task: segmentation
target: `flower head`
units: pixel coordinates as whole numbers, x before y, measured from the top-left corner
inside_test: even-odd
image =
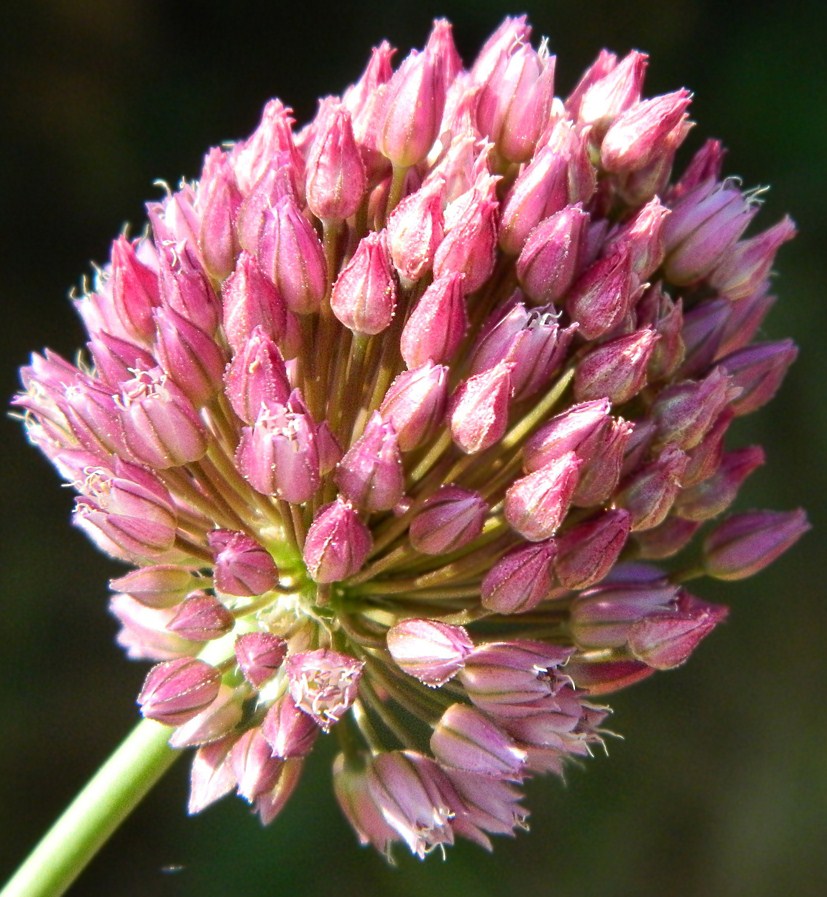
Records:
[[[717,522],[764,456],[759,446],[723,449],[730,422],[770,401],[797,352],[791,341],[751,342],[772,302],[768,279],[776,251],[795,231],[789,218],[760,234],[743,236],[758,211],[755,195],[721,174],[721,145],[706,143],[679,178],[672,179],[673,158],[690,128],[688,91],[644,97],[645,54],[601,54],[567,98],[555,98],[555,60],[522,19],[506,19],[465,71],[445,21],[437,21],[427,45],[392,69],[390,46],[376,48],[364,76],[296,132],[290,110],[274,99],[251,137],[207,154],[201,177],[148,207],[150,227],[139,239],[119,238],[78,308],[89,333],[88,356],[74,365],[47,351],[22,370],[21,409],[29,437],[79,493],[73,519],[101,549],[135,568],[111,582],[120,642],[132,657],[154,660],[138,699],[144,716],[170,725],[173,747],[195,747],[190,808],[195,813],[234,788],[269,823],[291,795],[316,738],[338,732],[342,749],[333,766],[335,794],[360,841],[386,851],[399,841],[419,857],[462,836],[490,848],[489,836],[525,827],[521,785],[534,774],[561,771],[601,742],[606,709],[591,700],[684,661],[727,612],[688,593],[683,583],[702,572],[721,580],[749,577],[790,547],[809,526],[803,512],[754,511]]]

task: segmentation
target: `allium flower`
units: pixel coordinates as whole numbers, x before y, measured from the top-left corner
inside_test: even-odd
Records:
[[[269,823],[288,799],[317,737],[339,737],[333,787],[360,841],[384,851],[401,841],[418,857],[461,836],[490,848],[489,836],[525,827],[521,786],[536,773],[561,771],[601,742],[607,709],[592,700],[683,661],[727,614],[685,590],[694,575],[736,579],[753,574],[786,550],[809,527],[803,512],[750,512],[715,523],[765,456],[759,447],[723,449],[729,423],[770,401],[797,352],[792,342],[752,342],[772,301],[769,276],[777,249],[795,233],[789,218],[754,236],[743,237],[758,209],[757,196],[722,174],[723,148],[710,140],[673,180],[673,157],[689,131],[687,90],[644,98],[645,54],[602,54],[565,100],[554,96],[554,57],[531,46],[528,24],[508,18],[464,70],[445,20],[393,72],[388,45],[377,47],[363,77],[298,131],[287,107],[273,99],[251,137],[207,153],[201,177],[148,206],[149,229],[135,240],[121,236],[77,308],[89,332],[88,352],[75,365],[47,351],[22,370],[23,391],[16,399],[30,439],[79,493],[73,519],[105,552],[136,568],[111,582],[120,641],[131,657],[155,661],[138,698],[143,716],[170,726],[170,745],[195,748],[190,809],[195,813],[234,788]]]

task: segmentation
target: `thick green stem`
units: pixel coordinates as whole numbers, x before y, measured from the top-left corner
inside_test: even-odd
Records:
[[[133,730],[88,783],[44,837],[0,893],[0,897],[56,897],[64,893],[115,831],[181,753],[171,749],[167,743],[171,729],[149,720],[143,720]]]

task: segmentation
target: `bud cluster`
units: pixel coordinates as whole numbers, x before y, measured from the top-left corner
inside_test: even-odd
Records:
[[[554,59],[522,18],[507,18],[465,70],[445,20],[393,70],[389,45],[377,46],[360,81],[321,103],[315,119],[298,131],[287,107],[273,99],[251,137],[207,154],[201,176],[148,206],[149,230],[138,239],[119,238],[78,309],[89,333],[88,354],[73,365],[48,350],[22,370],[21,410],[30,439],[79,493],[73,519],[101,549],[135,568],[112,582],[120,642],[131,657],[155,661],[138,698],[143,716],[170,725],[172,746],[195,748],[190,810],[195,813],[234,789],[269,823],[289,798],[316,738],[336,730],[342,749],[333,769],[336,796],[361,841],[384,851],[401,841],[418,857],[461,836],[482,844],[526,825],[520,785],[537,773],[561,774],[569,758],[589,755],[608,711],[592,699],[684,662],[727,611],[686,591],[686,581],[703,574],[725,580],[751,576],[786,550],[809,527],[803,512],[752,511],[715,522],[764,458],[761,447],[725,448],[729,424],[772,399],[797,351],[792,341],[753,342],[772,303],[769,277],[777,249],[795,233],[789,218],[754,236],[744,236],[758,209],[757,197],[723,174],[721,144],[706,142],[677,179],[671,178],[675,155],[690,129],[688,91],[644,98],[645,54],[601,54],[566,99],[555,95]]]

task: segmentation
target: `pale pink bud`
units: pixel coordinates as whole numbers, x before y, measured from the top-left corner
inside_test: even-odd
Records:
[[[584,462],[589,462],[602,441],[602,437],[611,421],[609,400],[605,399],[597,399],[572,406],[566,411],[554,417],[535,432],[526,442],[523,449],[523,465],[526,472],[532,472],[561,457],[567,452],[572,451]]]
[[[556,708],[552,702],[565,682],[565,678],[555,672],[571,655],[573,649],[536,641],[514,640],[505,642],[491,642],[477,646],[467,658],[459,677],[471,700],[480,710],[501,720],[517,718]]]
[[[290,694],[298,708],[313,719],[320,728],[325,732],[341,718],[355,700],[364,664],[352,657],[329,649],[320,649],[288,655],[286,666]]]
[[[314,215],[323,220],[343,220],[355,214],[360,205],[367,186],[365,169],[354,137],[350,113],[342,104],[335,102],[325,117],[323,131],[317,132],[307,160],[306,185],[307,204]]]
[[[235,257],[239,251],[236,221],[242,198],[227,153],[216,148],[210,151],[206,158],[198,188],[197,201],[201,219],[198,237],[198,247],[206,269],[212,277],[222,281],[232,271]]]
[[[390,325],[394,315],[397,299],[396,281],[391,267],[388,249],[387,231],[371,232],[361,240],[352,258],[338,276],[331,293],[330,302],[334,314],[341,323],[355,333],[373,335],[380,333]]]
[[[119,383],[130,378],[134,369],[149,369],[157,363],[152,355],[129,341],[100,331],[87,345],[94,360],[96,376],[116,391]]]
[[[565,306],[572,319],[578,322],[578,333],[588,340],[593,340],[615,329],[628,313],[631,304],[633,284],[631,255],[628,248],[620,248],[592,264],[575,282],[565,298]]]
[[[202,592],[195,592],[178,606],[176,614],[167,626],[169,630],[191,641],[205,642],[221,637],[232,629],[235,621],[232,614],[215,596]]]
[[[478,710],[465,704],[453,704],[443,714],[436,726],[430,740],[430,748],[435,758],[441,765],[490,776],[494,778],[519,779],[526,755],[507,734]]]
[[[166,627],[175,614],[175,608],[153,608],[145,605],[126,594],[120,593],[112,596],[109,605],[109,610],[122,626],[117,635],[117,641],[131,659],[168,660],[196,654],[203,646],[199,643],[190,641],[169,631]]]
[[[282,761],[272,756],[270,746],[264,737],[260,727],[255,727],[245,731],[235,743],[230,752],[230,762],[238,784],[238,793],[250,803],[260,795],[274,787],[280,774]]]
[[[647,366],[652,354],[658,335],[653,329],[646,328],[611,340],[590,351],[577,367],[574,380],[574,397],[579,402],[605,397],[615,405],[620,405],[630,400],[642,390],[647,381]]]
[[[465,300],[464,277],[463,273],[448,273],[435,279],[424,292],[404,326],[400,341],[400,351],[408,368],[415,368],[430,362],[441,364],[451,361],[463,338],[468,327],[468,319]]]
[[[309,529],[305,543],[303,555],[309,574],[316,583],[336,582],[351,576],[361,568],[372,546],[370,531],[361,520],[352,505],[341,498],[320,509]]]
[[[296,188],[294,174],[289,168],[289,155],[283,152],[275,155],[242,204],[239,212],[237,226],[240,243],[244,250],[256,256],[260,250],[267,248],[268,244],[262,242],[266,225],[270,230],[274,226],[268,221],[272,209],[286,195],[296,200],[298,194]]]
[[[380,414],[376,411],[368,422],[362,435],[350,448],[339,463],[334,478],[344,497],[357,506],[369,512],[389,510],[395,506],[402,496],[405,484],[401,456],[395,431],[392,424],[384,422]]]
[[[292,795],[299,782],[304,763],[303,758],[292,758],[281,763],[275,785],[270,789],[257,797],[254,803],[254,807],[263,825],[267,825],[276,818]]]
[[[233,731],[241,721],[243,714],[243,700],[241,694],[229,686],[222,684],[216,697],[209,706],[175,729],[168,741],[171,748],[178,749],[200,745],[223,738]]]
[[[388,649],[396,664],[405,672],[431,687],[440,687],[453,678],[462,667],[464,659],[473,649],[473,643],[463,627],[447,624],[435,620],[411,619],[404,620],[390,628],[387,635]]]
[[[730,179],[721,183],[705,182],[679,199],[673,207],[664,227],[664,238],[667,255],[664,270],[668,279],[678,285],[689,284],[709,273],[729,251],[745,230],[758,210],[757,204],[742,193],[734,181]]]
[[[720,523],[705,539],[702,548],[704,569],[708,576],[724,580],[735,580],[749,577],[765,568],[796,542],[811,527],[802,508],[788,512],[756,511],[735,515]]]
[[[291,389],[284,360],[277,346],[261,327],[257,326],[237,351],[225,373],[225,391],[234,411],[242,421],[250,425],[254,424],[263,406],[288,403]]]
[[[291,410],[291,405],[263,404],[254,425],[242,429],[242,435],[236,454],[236,464],[240,472],[257,491],[269,495],[276,495],[283,500],[296,503],[308,501],[315,493],[320,483],[318,455],[314,423],[307,413]]]
[[[160,304],[160,285],[157,271],[152,270],[137,257],[135,245],[122,236],[113,243],[111,253],[111,297],[118,322],[125,337],[142,342],[150,341],[154,334],[153,309]]]
[[[449,421],[452,437],[461,450],[468,455],[483,451],[498,442],[505,433],[508,421],[508,409],[511,386],[510,372],[513,367],[511,363],[501,362],[494,367],[462,382],[450,400]]]
[[[667,516],[681,487],[681,479],[688,463],[688,458],[685,452],[672,445],[667,445],[661,452],[656,459],[631,474],[622,484],[616,498],[617,505],[629,511],[632,516],[632,527],[634,531],[650,529],[660,524]]]
[[[393,211],[387,226],[389,251],[394,265],[402,277],[412,282],[421,279],[432,267],[435,253],[444,236],[443,221],[443,198],[444,178],[438,177],[428,181],[418,190],[403,199]]]
[[[262,732],[272,750],[273,756],[283,759],[306,756],[312,748],[319,733],[319,727],[312,716],[300,710],[290,693],[285,693],[272,704],[261,725]]]
[[[169,564],[141,567],[110,581],[109,586],[114,590],[127,593],[140,602],[150,608],[166,608],[178,604],[186,594],[194,590],[200,581],[192,571],[178,565]]]
[[[670,212],[661,202],[657,196],[642,207],[635,215],[612,233],[607,242],[607,247],[628,249],[632,270],[640,282],[647,280],[657,269],[663,261],[665,254],[663,231],[666,219]]]
[[[244,533],[225,530],[215,530],[207,534],[208,544],[214,556],[214,577],[216,588],[224,594],[243,596],[257,596],[273,588],[278,580],[278,572],[270,553],[253,538]]]
[[[274,98],[265,105],[260,123],[249,138],[233,148],[232,159],[239,185],[244,193],[249,192],[257,181],[265,174],[274,157],[281,153],[287,154],[282,168],[294,175],[297,187],[304,187],[303,158],[296,148],[293,140],[292,127],[294,121],[291,116],[292,110],[284,106],[280,100]],[[295,194],[297,198],[301,196],[300,190],[296,189]]]
[[[159,266],[164,305],[170,307],[210,336],[214,334],[220,319],[220,304],[206,273],[187,242],[163,242],[158,247]]]
[[[658,427],[654,446],[672,443],[685,450],[692,449],[701,442],[726,406],[739,395],[740,389],[734,386],[724,370],[717,368],[701,381],[683,381],[670,385],[660,392],[650,411]]]
[[[510,162],[524,162],[530,158],[539,137],[547,123],[552,105],[555,58],[549,55],[545,43],[537,53],[528,43],[514,42],[503,50],[480,90],[476,114],[477,125],[480,131],[494,142],[500,154]]]
[[[198,813],[233,790],[238,784],[229,759],[230,750],[235,741],[234,735],[219,740],[202,746],[195,753],[192,761],[190,775],[190,792],[188,801],[187,812],[191,815]]]
[[[557,579],[565,587],[572,590],[584,589],[602,580],[613,567],[625,545],[631,529],[631,518],[628,512],[621,509],[611,509],[577,525],[557,538],[558,550],[554,568]]]
[[[487,82],[491,77],[502,55],[507,52],[515,44],[530,43],[532,27],[527,24],[527,15],[517,17],[507,16],[492,34],[488,38],[478,53],[470,72],[471,79],[476,83],[481,84]]]
[[[218,670],[203,661],[187,657],[180,657],[156,665],[149,672],[137,699],[144,717],[171,726],[176,726],[186,722],[209,705],[218,693],[221,678]]]
[[[289,309],[298,314],[306,314],[318,311],[327,287],[327,271],[322,245],[314,229],[303,215],[295,199],[286,194],[266,214],[258,248],[259,261],[265,273],[269,275]]]
[[[641,681],[654,674],[656,670],[639,660],[583,661],[576,654],[567,665],[566,672],[574,683],[577,689],[594,696],[612,693]]]
[[[369,792],[367,771],[364,766],[346,761],[343,754],[339,754],[334,761],[333,770],[333,788],[338,803],[344,815],[354,830],[361,845],[373,844],[379,851],[386,854],[392,842],[399,839],[396,831],[385,822],[380,809]]]
[[[468,544],[481,534],[484,522],[489,510],[488,505],[479,493],[451,485],[444,485],[428,499],[412,521],[409,528],[409,540],[416,550],[426,554],[437,555],[451,552]]]
[[[613,54],[602,51],[597,60],[587,72],[567,102],[567,106],[580,123],[594,125],[597,133],[602,135],[613,120],[626,110],[639,102],[647,64],[648,55],[633,50],[618,64]]]
[[[613,419],[608,429],[602,432],[591,460],[583,464],[573,498],[573,504],[582,507],[591,507],[607,501],[613,493],[620,479],[627,449],[634,429],[632,425],[621,418]]]
[[[629,633],[628,644],[633,655],[655,669],[671,669],[684,663],[702,640],[721,622],[727,617],[728,608],[704,602],[683,591],[677,601],[677,613],[650,615],[636,622]]]
[[[110,390],[99,388],[85,382],[79,377],[74,384],[66,387],[62,397],[56,397],[56,401],[77,442],[84,448],[100,456],[114,454],[129,455],[117,400]]]
[[[236,638],[234,645],[236,660],[245,679],[257,688],[272,678],[281,666],[287,651],[287,645],[285,640],[267,632],[252,632],[242,634]]]
[[[271,339],[277,341],[282,338],[286,325],[286,305],[273,284],[262,272],[255,257],[243,250],[238,258],[235,269],[222,286],[223,328],[233,352],[239,353],[257,326]]]
[[[601,164],[606,170],[614,173],[639,171],[655,161],[668,145],[670,135],[680,129],[687,117],[686,111],[692,98],[687,90],[681,90],[640,102],[620,114],[609,127],[601,144]]]
[[[133,378],[121,384],[122,391],[119,399],[125,443],[136,460],[155,468],[165,469],[199,460],[207,450],[206,430],[191,402],[159,367],[148,371],[137,371]]]
[[[786,215],[781,221],[771,228],[752,238],[738,243],[723,257],[721,262],[712,273],[709,278],[710,285],[723,296],[732,301],[740,301],[752,294],[768,276],[777,252],[781,245],[794,237],[796,233],[795,223]]]
[[[226,361],[224,354],[212,337],[188,320],[170,308],[159,307],[154,313],[157,330],[157,354],[163,368],[197,409],[208,403],[220,389]]]
[[[178,190],[165,196],[161,202],[146,204],[146,210],[156,244],[181,244],[186,243],[193,253],[193,259],[197,259],[198,233],[200,226],[200,220],[195,208],[195,194],[194,187],[183,182]]]
[[[738,417],[753,412],[771,400],[779,388],[790,366],[796,358],[799,351],[791,339],[781,341],[766,343],[757,343],[736,351],[721,359],[719,365],[732,379],[733,385],[741,389],[740,394],[730,402],[730,406]]]
[[[391,425],[396,432],[399,449],[404,452],[414,449],[433,434],[436,427],[443,419],[447,405],[448,367],[427,362],[422,365],[398,375],[389,388],[379,409],[382,419]]]
[[[516,480],[506,493],[504,504],[505,519],[513,529],[532,542],[546,540],[556,532],[566,515],[577,484],[579,470],[582,463],[573,451],[567,453],[536,471]]]
[[[490,276],[494,268],[497,240],[496,216],[498,204],[493,195],[496,179],[485,175],[466,195],[459,197],[445,210],[445,236],[435,252],[433,270],[435,279],[450,273],[463,273],[466,277],[464,288],[467,293],[477,290]],[[460,209],[459,214],[453,207],[458,204]]]
[[[589,217],[580,204],[565,207],[539,223],[529,236],[516,263],[516,272],[521,285],[531,300],[540,305],[558,300],[566,291],[572,283],[580,265],[581,242]]]
[[[551,539],[535,544],[523,544],[510,551],[493,565],[483,580],[481,587],[481,604],[487,609],[501,614],[521,613],[532,609],[549,595],[552,585],[552,566],[557,550],[556,541]]]
[[[483,833],[514,835],[514,828],[527,829],[528,812],[518,805],[523,796],[515,785],[507,781],[457,769],[447,769],[446,774],[462,800],[464,808],[461,818],[462,827],[473,826],[471,831],[462,830],[463,836],[474,840],[487,850],[492,850],[492,843]]]
[[[343,456],[343,451],[338,441],[332,432],[327,421],[322,421],[317,428],[317,445],[319,461],[319,472],[321,476],[325,476],[329,472],[334,469]]]

